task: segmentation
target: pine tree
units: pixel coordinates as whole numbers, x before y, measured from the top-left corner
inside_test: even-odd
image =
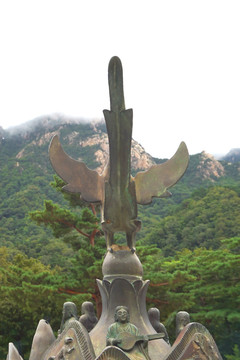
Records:
[[[35,211],[29,214],[30,218],[39,225],[43,224],[51,228],[54,236],[60,240],[70,244],[75,253],[72,263],[71,269],[68,269],[71,273],[67,287],[61,287],[60,291],[64,293],[71,294],[91,294],[92,299],[95,301],[98,315],[101,313],[101,297],[95,279],[101,277],[101,265],[103,257],[105,253],[105,241],[102,235],[99,224],[99,220],[97,213],[100,207],[93,204],[88,204],[80,199],[79,194],[72,194],[64,192],[61,188],[66,184],[59,178],[54,175],[54,180],[51,185],[56,191],[61,192],[69,206],[65,208],[48,200],[44,200],[44,209]]]

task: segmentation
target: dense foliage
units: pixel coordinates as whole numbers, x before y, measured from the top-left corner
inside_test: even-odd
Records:
[[[226,187],[212,186],[206,189],[202,188],[194,192],[190,198],[182,202],[180,206],[170,215],[165,217],[158,222],[140,242],[144,244],[154,244],[161,248],[165,255],[173,255],[176,251],[184,248],[193,249],[198,246],[202,246],[215,249],[219,248],[221,239],[240,235],[240,192]]]
[[[64,275],[59,267],[52,269],[48,266],[43,265],[38,259],[28,258],[23,254],[3,247],[0,250],[0,290],[1,294],[0,299],[0,324],[1,344],[0,349],[1,359],[5,359],[8,342],[13,341],[23,354],[27,354],[30,349],[31,340],[37,326],[39,319],[44,318],[50,320],[53,325],[58,326],[57,321],[62,303],[67,297],[59,293],[58,288],[61,283],[64,283]]]
[[[229,353],[234,345],[240,343],[240,241],[240,237],[222,240],[219,248],[215,250],[203,248],[197,248],[193,251],[185,249],[179,252],[173,257],[163,257],[161,250],[157,249],[153,246],[149,248],[143,247],[139,247],[138,252],[144,265],[145,276],[151,279],[151,282],[148,294],[148,306],[156,306],[161,309],[162,319],[170,332],[172,339],[174,338],[174,319],[176,312],[183,310],[188,311],[191,315],[192,321],[196,321],[205,325],[214,336],[220,350],[223,354]]]
[[[137,248],[137,252],[142,261],[144,269],[144,277],[151,279],[147,297],[147,307],[158,307],[161,311],[161,319],[167,327],[172,342],[174,341],[175,325],[175,315],[177,311],[184,310],[190,312],[192,321],[200,322],[208,328],[214,337],[222,354],[230,354],[232,349],[240,340],[240,311],[240,284],[240,238],[224,239],[220,248],[216,250],[198,248],[193,251],[183,250],[172,257],[165,258],[160,249],[153,247],[141,246]],[[89,244],[78,251],[71,268],[66,271],[59,267],[52,269],[35,259],[28,259],[25,255],[6,248],[0,248],[1,262],[0,273],[1,283],[0,316],[1,314],[0,333],[5,335],[1,340],[2,347],[1,352],[6,355],[7,342],[13,341],[17,346],[21,345],[25,357],[30,348],[33,334],[39,319],[44,318],[50,321],[52,327],[56,332],[61,321],[61,309],[64,301],[74,301],[80,309],[81,301],[90,300],[94,301],[95,283],[94,279],[100,277],[103,249],[103,245],[93,247]]]

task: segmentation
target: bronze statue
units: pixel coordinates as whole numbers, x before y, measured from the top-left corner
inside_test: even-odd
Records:
[[[149,321],[150,319],[151,324],[156,332],[159,333],[161,332],[165,334],[166,335],[162,338],[170,345],[169,338],[167,331],[165,327],[160,321],[160,313],[159,309],[155,308],[150,308],[148,311]]]
[[[129,312],[128,307],[124,306],[117,306],[115,310],[115,322],[108,329],[106,340],[107,345],[114,345],[119,347],[123,350],[128,352],[128,357],[138,358],[142,358],[149,359],[149,355],[147,349],[148,341],[162,338],[166,335],[163,333],[159,333],[151,335],[140,335],[138,328],[134,325],[130,323],[130,316]]]
[[[182,141],[175,155],[169,160],[162,164],[152,166],[147,172],[139,172],[134,179],[131,175],[131,160],[132,118],[133,114],[132,109],[125,110],[125,106],[123,90],[123,74],[121,62],[119,58],[115,56],[111,59],[109,64],[108,75],[110,98],[110,110],[104,110],[104,114],[109,140],[109,162],[101,176],[95,171],[88,169],[84,163],[70,158],[63,150],[57,136],[52,139],[49,151],[50,159],[53,167],[58,174],[67,184],[63,189],[70,192],[79,193],[84,200],[90,202],[97,202],[101,203],[102,213],[102,227],[105,234],[107,249],[113,251],[112,246],[114,242],[114,233],[121,231],[125,232],[128,247],[134,252],[135,250],[135,240],[136,232],[140,230],[141,224],[137,217],[137,204],[147,204],[151,203],[153,197],[164,197],[172,195],[166,190],[177,182],[183,175],[188,165],[189,157],[186,145]]]
[[[147,352],[147,348],[148,340],[147,336],[143,336],[141,340],[140,339],[141,343],[137,341],[139,334],[138,328],[134,325],[130,323],[130,317],[128,308],[125,306],[118,306],[115,310],[115,321],[108,329],[106,340],[106,345],[114,345],[119,347],[126,351],[128,351],[128,355],[130,358],[149,359],[149,356]]]
[[[70,302],[65,302],[63,305],[62,319],[60,328],[58,332],[60,334],[64,329],[68,323],[70,321],[73,319],[78,320],[77,308],[75,304],[76,303]]]
[[[88,332],[89,332],[94,328],[98,321],[98,318],[96,317],[93,304],[90,302],[83,302],[81,309],[81,314],[82,314],[79,319],[80,322],[84,325]]]
[[[176,316],[176,338],[183,329],[186,325],[190,323],[190,316],[188,312],[184,311],[179,311]]]

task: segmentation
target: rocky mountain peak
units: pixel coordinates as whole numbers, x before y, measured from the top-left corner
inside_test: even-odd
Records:
[[[59,117],[41,117],[25,124],[21,127],[17,127],[9,133],[10,136],[14,134],[21,137],[23,140],[23,146],[16,155],[17,160],[24,158],[28,153],[32,151],[33,147],[37,147],[48,146],[53,136],[58,135],[63,139],[61,141],[63,148],[68,147],[75,149],[74,154],[68,154],[78,160],[85,161],[82,157],[81,150],[87,147],[94,149],[92,157],[92,162],[100,164],[96,169],[100,174],[103,171],[108,161],[109,155],[108,137],[106,131],[104,120],[98,120],[90,122],[85,122],[80,119],[71,119],[67,121],[66,119]],[[137,141],[133,140],[132,141],[131,166],[133,170],[146,170],[156,163],[154,160]]]
[[[98,148],[94,154],[97,162],[101,164],[95,169],[100,173],[102,172],[106,165],[108,161],[109,155],[109,151],[108,138],[107,134],[99,131],[93,135],[80,142],[80,147],[93,146],[97,144]],[[145,152],[144,148],[136,141],[132,139],[131,163],[132,169],[137,170],[145,170],[155,164],[155,162],[149,154]]]
[[[0,137],[0,145],[5,146],[8,156],[12,154],[15,158],[17,162],[30,158],[37,157],[43,169],[47,166],[48,149],[51,139],[55,134],[59,135],[64,150],[74,159],[83,161],[92,169],[96,169],[100,174],[108,163],[109,153],[108,138],[104,121],[103,120],[87,121],[83,119],[72,119],[57,115],[55,116],[47,116],[35,119],[20,126],[7,130],[0,129],[0,135],[2,134],[2,138]],[[218,161],[213,155],[209,154],[204,151],[198,154],[190,156],[190,162],[185,178],[189,174],[193,180],[200,184],[205,181],[210,181],[215,182],[223,176],[227,176],[234,165],[237,178],[239,175],[239,169],[235,163],[240,149],[232,149],[228,154],[232,158],[225,158]],[[133,173],[140,170],[144,171],[157,163],[162,163],[168,159],[155,159],[147,153],[139,143],[133,139],[132,142],[131,165]]]
[[[203,179],[208,179],[212,181],[214,181],[218,178],[222,176],[224,176],[225,172],[223,165],[218,161],[215,159],[213,155],[209,154],[204,151],[203,150],[200,154],[199,158],[199,162],[197,166],[197,176],[202,178]]]
[[[221,159],[224,160],[228,162],[231,163],[239,162],[240,160],[240,148],[234,148],[230,150],[229,153],[228,153]]]

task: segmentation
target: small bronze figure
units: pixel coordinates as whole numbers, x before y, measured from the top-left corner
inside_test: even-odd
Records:
[[[106,342],[107,346],[111,345],[121,347],[124,351],[128,351],[128,357],[135,359],[149,359],[149,356],[147,350],[148,339],[147,336],[142,337],[141,342],[138,342],[137,339],[139,335],[139,332],[136,326],[130,323],[130,316],[128,308],[125,306],[116,306],[115,313],[114,317],[115,321],[109,328],[107,333]]]
[[[94,328],[98,321],[98,318],[96,317],[93,304],[90,302],[83,302],[81,309],[81,311],[82,315],[80,316],[79,320],[84,326],[87,330],[89,332]]]
[[[150,319],[151,324],[157,333],[163,332],[162,333],[166,334],[165,335],[163,339],[164,340],[170,345],[169,338],[167,331],[165,327],[160,321],[160,313],[159,309],[155,308],[150,308],[148,311],[149,321]]]
[[[148,341],[151,340],[163,338],[165,335],[164,333],[160,333],[151,335],[140,335],[138,328],[134,325],[130,323],[130,317],[128,308],[125,306],[117,306],[115,310],[115,322],[108,329],[106,340],[107,345],[114,345],[119,347],[123,350],[128,352],[128,357],[136,359],[140,358],[149,359],[149,357],[147,349]]]
[[[190,323],[190,316],[188,312],[183,311],[179,311],[176,316],[176,336],[177,338],[179,334],[183,329],[186,325]]]
[[[77,308],[75,304],[72,302],[65,302],[63,305],[62,319],[60,328],[58,331],[59,334],[62,333],[62,332],[68,323],[69,321],[70,323],[71,319],[78,320]]]

